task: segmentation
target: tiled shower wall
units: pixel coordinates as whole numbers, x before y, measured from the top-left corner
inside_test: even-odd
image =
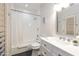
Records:
[[[4,33],[4,15],[5,11],[4,13],[5,7],[4,9],[4,4],[0,3],[0,56],[4,56],[5,54],[5,46]]]

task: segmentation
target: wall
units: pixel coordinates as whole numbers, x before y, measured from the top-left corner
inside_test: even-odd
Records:
[[[72,4],[74,5],[68,7],[68,8],[63,9],[62,11],[58,13],[58,28],[59,34],[65,34],[65,26],[66,22],[65,18],[71,16],[75,16],[76,22],[75,21],[76,25],[76,30],[75,28],[76,34],[79,34],[79,6],[78,8],[79,4],[77,2],[76,4]]]
[[[51,36],[56,33],[56,25],[55,20],[57,20],[53,18],[54,16],[54,9],[53,8],[54,4],[48,3],[44,3],[46,4],[41,4],[40,12],[41,18],[42,16],[41,23],[41,28],[40,32],[41,30],[41,35],[44,36]],[[43,24],[43,17],[45,17],[45,24]]]

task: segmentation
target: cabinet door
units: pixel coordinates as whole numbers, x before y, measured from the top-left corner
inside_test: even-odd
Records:
[[[42,54],[45,56],[53,56],[51,52],[46,49],[48,48],[42,47],[41,48]]]
[[[59,48],[57,48],[56,53],[57,56],[71,56],[73,55]]]
[[[51,44],[43,40],[41,40],[41,45],[42,47],[41,47],[41,50],[42,48],[45,48],[47,51],[49,51],[50,53],[47,53],[50,54],[49,56],[57,56],[56,50],[57,51],[57,48]],[[44,51],[44,49],[43,50]],[[45,53],[43,52],[43,53]],[[50,53],[51,53],[51,54]]]
[[[43,40],[41,40],[41,45],[46,48],[50,50],[52,50],[51,47],[52,49],[52,45],[49,43]]]

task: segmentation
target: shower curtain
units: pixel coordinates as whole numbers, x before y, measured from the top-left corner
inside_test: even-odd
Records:
[[[38,34],[39,34],[39,31],[37,30],[40,26],[40,17],[35,15],[32,15],[20,12],[14,11],[12,9],[11,14],[11,41],[12,45],[11,43],[12,48],[19,48],[24,47],[30,44],[36,39]]]

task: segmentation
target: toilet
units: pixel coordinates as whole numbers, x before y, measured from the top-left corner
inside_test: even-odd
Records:
[[[38,56],[39,54],[40,47],[40,43],[36,42],[34,42],[31,44],[32,50],[32,56]]]

